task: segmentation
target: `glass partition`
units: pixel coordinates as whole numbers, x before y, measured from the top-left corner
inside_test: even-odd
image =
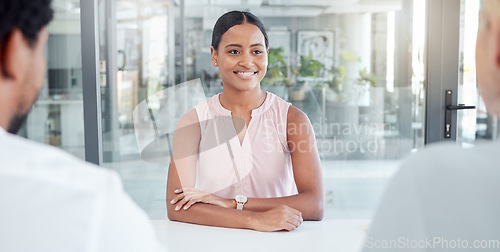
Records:
[[[178,9],[173,1],[122,1],[98,0],[99,20],[100,72],[102,147],[103,166],[116,170],[121,175],[125,189],[136,202],[148,212],[152,219],[162,219],[166,218],[165,205],[165,181],[169,158],[166,157],[167,162],[148,162],[141,158],[139,149],[141,145],[137,142],[134,127],[133,112],[138,104],[147,100],[156,93],[172,85],[175,72],[175,45],[181,42],[175,38],[174,30],[175,18],[173,9]]]
[[[139,121],[151,120],[160,108],[166,113],[178,114],[178,106],[162,106],[154,102],[162,99],[158,92],[175,86],[186,80],[197,80],[201,87],[196,92],[208,97],[223,91],[217,68],[211,64],[210,49],[212,28],[219,16],[232,9],[247,10],[261,18],[269,34],[270,44],[268,75],[261,84],[263,89],[273,92],[305,112],[314,126],[325,176],[326,218],[371,218],[388,179],[396,172],[401,159],[424,145],[424,65],[426,9],[424,1],[401,0],[385,1],[280,1],[276,0],[258,1],[197,1],[99,0],[99,8],[103,149],[104,166],[117,170],[122,176],[126,190],[154,219],[165,218],[165,180],[169,163],[167,146],[164,150],[165,159],[153,161],[144,157],[145,146],[137,141],[137,130],[134,116],[140,115]],[[176,97],[184,102],[183,106],[193,107],[198,100],[189,95]],[[145,102],[143,113],[135,114],[134,109],[141,106]],[[162,143],[168,145],[168,133]]]
[[[85,160],[83,109],[82,82],[81,45],[80,26],[80,9],[78,0],[54,0],[52,4],[54,11],[54,20],[48,25],[49,37],[45,51],[47,66],[45,82],[38,99],[19,133],[21,135],[35,141],[52,145],[60,148],[80,158]]]

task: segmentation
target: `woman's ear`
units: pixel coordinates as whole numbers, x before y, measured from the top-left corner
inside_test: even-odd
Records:
[[[211,49],[211,54],[212,62],[214,66],[218,67],[218,57],[217,52],[213,46],[211,46],[210,51]]]

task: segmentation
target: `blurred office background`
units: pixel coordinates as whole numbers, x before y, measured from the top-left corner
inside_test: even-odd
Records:
[[[383,0],[99,0],[54,0],[55,18],[49,26],[50,37],[46,50],[48,66],[44,88],[20,134],[30,139],[58,147],[74,155],[118,172],[123,179],[125,190],[153,219],[166,219],[165,191],[169,151],[165,150],[166,160],[153,162],[141,156],[142,146],[137,143],[133,112],[137,105],[161,91],[190,80],[199,79],[203,93],[206,98],[222,91],[221,81],[211,63],[210,50],[212,27],[219,16],[230,10],[247,10],[261,18],[268,32],[270,43],[268,74],[261,87],[276,94],[308,114],[315,130],[325,178],[326,218],[371,218],[387,182],[397,170],[402,158],[433,142],[454,141],[467,148],[496,137],[496,120],[488,117],[477,90],[474,60],[479,0]],[[445,90],[453,90],[453,104],[474,105],[476,109],[453,112],[450,138],[445,137],[444,106]],[[96,57],[89,67],[85,57],[94,53]],[[181,100],[186,107],[194,107],[192,99]],[[96,36],[82,37],[82,31],[87,29]],[[94,52],[85,51],[85,45],[95,48]]]

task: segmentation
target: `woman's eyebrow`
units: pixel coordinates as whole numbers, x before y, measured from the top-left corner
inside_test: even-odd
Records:
[[[242,47],[242,45],[238,44],[230,44],[225,46],[226,48],[229,47],[233,46],[234,47]]]
[[[229,47],[233,47],[231,46],[236,47],[242,47],[242,45],[238,44],[230,44],[225,46],[226,48]],[[257,44],[253,44],[249,47],[253,47],[260,46],[264,47],[264,45],[260,43],[255,43]]]
[[[261,46],[264,47],[264,45],[260,43],[255,43],[257,44],[253,44],[249,47]]]

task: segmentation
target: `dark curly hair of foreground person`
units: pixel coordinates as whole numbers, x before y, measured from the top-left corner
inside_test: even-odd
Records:
[[[53,16],[53,11],[50,6],[51,0],[0,0],[0,15],[2,18],[0,22],[0,45],[3,44],[5,39],[6,39],[13,29],[17,28],[21,30],[24,36],[30,45],[31,46],[35,45],[40,30],[49,23]]]

